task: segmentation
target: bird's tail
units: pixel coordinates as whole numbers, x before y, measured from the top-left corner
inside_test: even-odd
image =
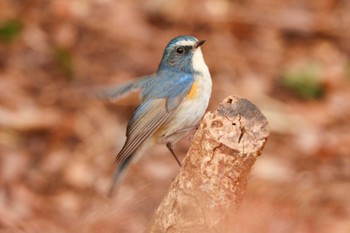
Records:
[[[138,80],[133,80],[124,84],[112,87],[106,88],[99,88],[94,94],[94,96],[100,99],[107,99],[111,101],[115,101],[135,91],[139,91],[139,90],[143,89],[144,85],[145,84],[147,79],[151,78],[151,76],[143,76],[143,77],[136,79]]]
[[[113,174],[111,186],[109,190],[108,195],[110,197],[112,196],[116,186],[117,188],[123,180],[123,179],[125,175],[126,169],[131,161],[133,156],[131,155],[124,160],[124,161],[117,165],[117,166]]]

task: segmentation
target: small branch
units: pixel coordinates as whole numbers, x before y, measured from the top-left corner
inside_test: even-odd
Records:
[[[181,171],[173,182],[168,193],[164,198],[151,221],[146,233],[163,233],[188,232],[188,233],[234,232],[235,215],[244,193],[249,175],[256,159],[261,153],[269,135],[269,127],[267,121],[258,108],[246,99],[237,97],[227,97],[214,113],[208,112],[204,117],[193,139],[192,144],[183,164]]]

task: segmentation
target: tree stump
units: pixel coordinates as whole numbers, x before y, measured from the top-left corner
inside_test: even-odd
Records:
[[[261,154],[269,134],[269,126],[267,120],[257,107],[246,99],[238,97],[227,97],[214,113],[209,112],[205,114],[193,138],[191,146],[184,160],[182,168],[172,184],[169,191],[164,198],[145,232],[150,233],[191,233],[234,232],[235,216],[244,193],[249,175],[256,159]]]

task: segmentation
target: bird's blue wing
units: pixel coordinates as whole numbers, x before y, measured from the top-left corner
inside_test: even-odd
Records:
[[[135,152],[143,142],[149,138],[155,131],[159,129],[166,120],[173,115],[174,112],[184,99],[193,85],[194,79],[192,75],[184,75],[179,77],[175,77],[167,81],[163,80],[154,80],[162,82],[162,84],[153,83],[149,83],[143,94],[143,101],[136,110],[128,124],[126,135],[127,139],[122,149],[116,157],[116,162],[119,163],[123,161]]]

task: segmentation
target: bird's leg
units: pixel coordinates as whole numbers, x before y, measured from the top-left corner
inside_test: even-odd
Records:
[[[169,141],[166,145],[169,150],[177,162],[180,167],[181,167],[181,163],[177,156],[176,155],[173,150],[173,143],[172,145]]]

